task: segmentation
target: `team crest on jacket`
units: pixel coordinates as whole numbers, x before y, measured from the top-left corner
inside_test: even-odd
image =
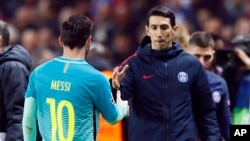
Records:
[[[214,91],[212,94],[213,100],[215,103],[219,103],[221,100],[221,96],[219,92],[218,91]]]
[[[188,76],[186,72],[179,72],[177,78],[178,76],[178,80],[183,83],[187,82],[188,80]]]

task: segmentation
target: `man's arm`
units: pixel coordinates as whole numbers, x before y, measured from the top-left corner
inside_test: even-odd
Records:
[[[225,141],[229,141],[230,134],[230,130],[228,129],[230,129],[231,121],[231,116],[227,100],[225,96],[226,95],[222,95],[221,103],[218,106],[217,112],[218,122],[221,132],[222,136],[225,140]]]
[[[195,80],[193,83],[191,93],[192,97],[193,109],[195,119],[198,130],[199,135],[202,141],[220,141],[220,132],[217,121],[216,114],[215,104],[212,98],[208,81],[206,74],[201,65],[202,64],[195,64],[200,66],[197,69],[197,75],[195,76]]]
[[[6,127],[6,140],[23,140],[22,129],[22,124],[21,124],[23,112],[24,100],[24,94],[26,90],[28,81],[28,77],[29,73],[25,66],[18,62],[8,62],[4,64],[3,63],[4,69],[4,70],[2,74],[3,77],[1,78],[2,80],[3,94],[2,92],[3,98],[3,103],[2,103],[4,107],[5,113],[4,113],[6,121],[5,122],[7,126]]]
[[[27,97],[29,98],[25,98],[24,110],[22,123],[23,129],[23,131],[24,141],[35,141],[36,139],[37,128],[36,125],[36,111],[37,109],[36,104],[36,100],[32,97]]]
[[[114,124],[119,121],[123,119],[128,113],[128,106],[127,102],[117,98],[117,105],[115,102],[111,93],[110,86],[106,78],[107,77],[101,76],[96,80],[95,92],[94,99],[94,103],[98,111],[100,111],[105,120],[110,124]]]
[[[229,141],[230,135],[230,126],[232,122],[231,114],[229,104],[229,94],[227,85],[225,81],[222,81],[222,86],[223,92],[222,96],[221,101],[218,106],[217,113],[218,121],[222,135],[225,140],[225,141]]]

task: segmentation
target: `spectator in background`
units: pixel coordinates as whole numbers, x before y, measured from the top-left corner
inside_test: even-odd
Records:
[[[88,55],[86,58],[86,61],[95,68],[100,71],[111,70],[111,71],[113,70],[112,61],[113,60],[112,56],[111,51],[101,44],[93,42],[92,42],[89,50]]]
[[[35,28],[26,28],[22,33],[20,36],[20,41],[19,41],[22,46],[24,46],[31,56],[32,60],[32,68],[34,68],[35,64],[34,64],[36,59],[40,53],[38,50],[37,41],[38,37],[37,39],[37,32]]]
[[[187,48],[185,50],[189,53],[197,57],[203,66],[206,71],[206,72],[210,86],[210,88],[212,95],[214,103],[215,101],[216,107],[216,114],[222,137],[226,140],[224,141],[229,141],[230,133],[231,115],[229,105],[229,96],[227,84],[223,78],[210,71],[212,63],[214,56],[214,42],[212,37],[208,32],[204,32],[198,31],[192,34],[189,41]]]
[[[112,54],[114,59],[113,62],[113,63],[116,67],[118,65],[129,56],[133,53],[135,49],[134,50],[133,43],[133,39],[129,34],[128,32],[124,31],[118,31],[115,35],[113,39],[113,43],[112,48],[113,54]]]
[[[175,37],[178,27],[175,23],[175,15],[169,8],[162,6],[158,6],[151,9],[147,16],[147,23],[145,27],[147,36],[143,40],[138,50],[121,64],[120,68],[124,68],[125,64],[129,66],[123,81],[119,81],[119,77],[115,78],[114,76],[112,80],[119,83],[111,83],[114,89],[120,88],[122,99],[129,100],[130,106],[130,111],[128,125],[128,141],[172,141],[197,140],[196,128],[198,131],[202,140],[203,141],[220,141],[220,134],[216,119],[215,106],[211,96],[208,80],[202,66],[195,57],[183,51],[178,43],[174,42]]]
[[[185,49],[188,45],[188,42],[190,38],[190,35],[188,31],[187,32],[187,28],[185,28],[184,24],[183,26],[179,26],[179,28],[176,35],[175,41],[179,43],[181,46],[182,47]]]
[[[250,77],[250,34],[245,34],[247,35],[240,35],[233,38],[232,42],[234,43],[234,47],[236,54],[240,59],[242,64],[239,66],[237,66],[235,67],[240,68],[241,73],[239,83],[237,88],[237,92],[235,98],[235,104],[233,108],[233,123],[236,124],[250,124]]]
[[[22,119],[24,102],[24,94],[27,87],[28,79],[31,67],[31,59],[28,53],[22,46],[18,45],[9,45],[10,39],[10,34],[6,23],[0,20],[0,85],[0,141],[23,141],[22,126],[22,122],[21,124]]]
[[[250,33],[250,19],[246,17],[239,17],[236,21],[234,26],[233,28],[234,34],[235,36],[240,35],[245,35]]]

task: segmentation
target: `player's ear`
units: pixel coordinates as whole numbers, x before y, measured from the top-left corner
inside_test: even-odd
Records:
[[[146,24],[145,27],[145,31],[146,35],[150,36],[149,33],[149,28]]]
[[[63,44],[63,40],[60,34],[58,41],[61,48],[62,46],[63,48],[64,42]]]
[[[172,32],[173,30],[174,34],[177,34],[178,29],[179,31],[179,27],[180,26],[176,25],[174,26]]]
[[[92,42],[91,39],[93,37],[89,36],[86,41],[85,45],[89,47],[90,46]]]

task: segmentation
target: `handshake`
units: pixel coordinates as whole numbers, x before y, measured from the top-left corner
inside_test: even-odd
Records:
[[[128,65],[126,65],[121,69],[123,70],[119,71],[119,67],[115,67],[113,71],[112,80],[112,84],[111,84],[113,91],[112,89],[112,91],[114,94],[113,90],[115,90],[117,90],[114,92],[116,92],[114,96],[116,99],[117,106],[118,105],[125,107],[126,107],[126,117],[130,116],[129,115],[129,108],[128,101],[126,100],[122,100],[121,97],[121,91],[119,90],[121,82],[125,76],[125,74],[128,69]]]

